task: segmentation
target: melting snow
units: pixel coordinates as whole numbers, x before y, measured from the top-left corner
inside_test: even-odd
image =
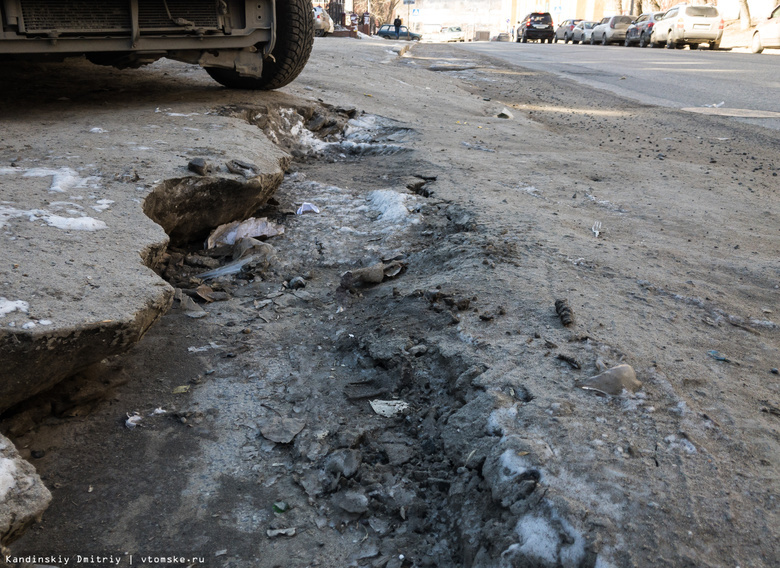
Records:
[[[0,170],[0,175],[8,175],[12,174],[21,175],[24,177],[52,177],[52,182],[50,187],[50,191],[57,192],[65,192],[75,188],[99,188],[98,182],[99,178],[92,176],[82,177],[73,169],[66,167],[56,169],[46,168],[36,168],[26,169],[14,167],[2,167]]]
[[[3,316],[7,314],[15,311],[19,311],[27,313],[29,309],[29,303],[19,300],[14,301],[10,301],[3,297],[0,297],[0,316]]]
[[[79,217],[71,218],[54,215],[47,215],[42,217],[48,225],[65,230],[73,230],[94,231],[108,228],[105,222],[89,217]]]
[[[104,211],[110,207],[114,202],[113,200],[105,199],[101,199],[97,201],[97,205],[92,206],[93,210],[100,212]]]

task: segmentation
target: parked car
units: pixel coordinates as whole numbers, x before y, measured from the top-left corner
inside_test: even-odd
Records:
[[[576,24],[582,21],[582,19],[569,19],[563,21],[558,27],[555,32],[553,41],[557,43],[558,40],[563,40],[564,43],[568,43],[572,38],[572,33],[574,28]]]
[[[574,28],[572,32],[571,40],[573,44],[582,43],[589,43],[593,28],[600,22],[590,21],[580,21]]]
[[[0,2],[0,60],[13,59],[27,62],[42,61],[60,61],[68,57],[84,55],[92,63],[120,68],[136,68],[164,57],[188,63],[201,65],[214,80],[229,88],[267,90],[282,87],[295,79],[307,63],[314,40],[314,23],[311,0],[289,0],[281,2],[195,0],[171,2],[146,2],[115,0],[83,0],[68,2],[36,1]]]
[[[410,41],[419,41],[422,39],[422,35],[409,31],[406,26],[400,26],[400,34],[397,38],[396,33],[395,26],[388,24],[383,24],[377,32],[377,35],[385,39],[398,39]]]
[[[441,33],[441,40],[445,42],[465,42],[465,34],[460,26],[452,26],[448,27],[442,28]]]
[[[766,48],[780,48],[780,5],[778,5],[769,16],[767,20],[759,25],[753,35],[751,45],[751,51],[756,54],[760,53]]]
[[[527,43],[528,40],[539,40],[542,44],[546,39],[548,43],[552,43],[555,32],[552,18],[549,13],[534,12],[527,15],[518,25],[516,39],[517,42]]]
[[[590,39],[591,44],[599,43],[602,45],[607,45],[611,43],[624,42],[628,26],[632,24],[632,18],[629,16],[616,15],[602,19],[601,23],[593,29]]]
[[[313,7],[314,15],[314,32],[316,37],[323,37],[330,33],[334,33],[335,27],[333,21],[325,10],[320,7]]]
[[[653,28],[651,39],[653,47],[660,47],[665,45],[668,49],[681,48],[687,44],[691,50],[697,49],[701,43],[708,43],[711,50],[719,48],[724,28],[724,21],[721,17],[717,7],[710,5],[691,5],[683,3],[672,7],[662,15]]]
[[[649,45],[653,27],[658,19],[663,15],[663,12],[648,12],[642,14],[628,27],[624,44],[625,46],[638,45],[643,48]]]
[[[511,41],[511,37],[509,33],[505,32],[500,32],[497,37],[496,35],[495,41],[503,42],[507,42]]]

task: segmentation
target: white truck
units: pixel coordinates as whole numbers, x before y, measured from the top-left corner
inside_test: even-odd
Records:
[[[138,67],[163,57],[203,66],[213,79],[230,88],[269,90],[282,87],[296,78],[307,62],[312,48],[314,32],[311,0],[0,0],[0,60],[58,60],[83,54],[93,63],[121,68]]]

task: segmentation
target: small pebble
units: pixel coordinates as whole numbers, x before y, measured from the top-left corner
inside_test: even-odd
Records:
[[[779,374],[780,374],[780,370],[779,372],[778,368],[772,368],[771,371],[771,373],[776,375]]]

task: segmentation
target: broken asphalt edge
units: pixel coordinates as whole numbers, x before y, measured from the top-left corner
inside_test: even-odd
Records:
[[[221,223],[245,218],[267,201],[280,185],[291,157],[267,139],[261,130],[238,117],[192,116],[180,113],[159,114],[138,120],[134,136],[119,118],[104,115],[101,129],[84,127],[76,136],[55,132],[53,137],[62,136],[61,147],[92,148],[96,137],[101,139],[92,159],[98,164],[75,169],[46,154],[28,167],[24,160],[3,170],[0,181],[3,187],[2,223],[8,256],[0,271],[4,291],[0,313],[0,413],[50,388],[65,379],[106,359],[130,350],[172,305],[174,289],[154,272],[170,241],[191,242]],[[22,459],[10,441],[0,435],[0,547],[9,544],[43,513],[52,498],[31,465]],[[127,138],[143,135],[144,122],[163,122],[170,149],[135,159],[131,177],[127,175]],[[172,153],[191,142],[189,131],[207,131],[198,150],[219,169],[213,175],[201,177],[187,172],[187,160]],[[221,163],[233,156],[256,167],[250,177],[232,174]],[[87,220],[101,230],[83,230],[46,224],[51,218]],[[43,143],[25,130],[22,122],[7,126],[33,145]],[[90,178],[94,181],[66,187],[57,176]],[[99,197],[110,207],[92,207],[96,214],[81,205]],[[178,127],[184,115],[188,129]],[[115,171],[124,166],[125,176]]]

